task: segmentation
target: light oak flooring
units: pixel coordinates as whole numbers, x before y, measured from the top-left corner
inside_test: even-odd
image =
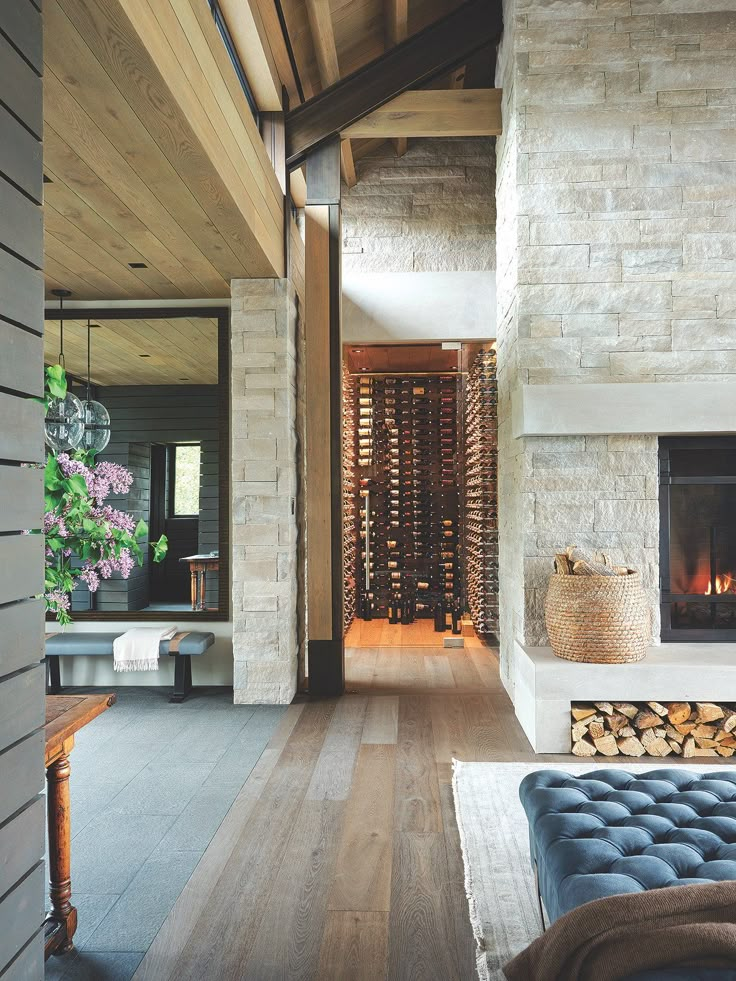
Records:
[[[429,647],[434,648],[443,646],[443,636],[434,631],[433,619],[417,620],[410,624],[390,624],[386,618],[367,621],[356,618],[348,629],[345,639],[345,649],[387,647]],[[474,635],[464,638],[466,649],[478,649],[486,646],[481,639]],[[444,636],[451,637],[449,632]]]
[[[347,660],[349,685],[360,690],[337,699],[305,700],[291,706],[134,976],[139,981],[250,981],[314,979],[339,981],[469,981],[475,977],[474,944],[467,913],[462,863],[451,790],[451,760],[532,760],[534,756],[500,684],[493,650],[457,652],[438,648],[430,652],[385,650],[351,651]],[[382,677],[381,667],[391,668],[391,678]]]

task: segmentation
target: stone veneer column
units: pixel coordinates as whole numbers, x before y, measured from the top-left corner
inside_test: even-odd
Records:
[[[720,0],[504,0],[505,29],[496,82],[504,91],[504,133],[497,143],[497,257],[501,503],[502,674],[508,687],[513,688],[514,643],[545,644],[542,603],[554,551],[570,543],[602,549],[642,570],[649,597],[653,639],[658,638],[658,473],[656,436],[578,436],[513,439],[510,429],[510,397],[520,385],[678,381],[686,402],[688,381],[736,379],[736,205],[734,108],[736,104],[736,9]]]
[[[297,316],[294,289],[287,280],[233,280],[231,309],[232,579],[234,676],[235,703],[290,703],[296,691],[298,651],[297,626],[298,583],[296,498],[297,492],[297,435],[296,350]]]

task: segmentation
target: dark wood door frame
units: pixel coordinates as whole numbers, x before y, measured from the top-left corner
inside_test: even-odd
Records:
[[[308,539],[307,574],[308,629],[308,677],[310,693],[320,695],[341,694],[344,690],[342,463],[342,433],[341,225],[340,212],[340,140],[335,138],[313,151],[307,159],[306,245],[306,275],[307,479],[306,483]]]
[[[77,309],[73,304],[65,304],[64,315],[66,320],[78,313],[94,321],[104,320],[202,318],[216,319],[218,324],[218,411],[219,433],[219,552],[221,560],[219,570],[219,610],[189,611],[186,618],[210,621],[226,621],[230,619],[230,368],[230,309],[222,306],[124,307],[85,307]],[[129,611],[124,613],[113,611],[74,611],[74,621],[89,620],[93,621],[118,620],[134,621],[161,620],[161,612]],[[60,320],[59,309],[44,309],[45,320]],[[46,621],[56,622],[53,614],[47,614]]]

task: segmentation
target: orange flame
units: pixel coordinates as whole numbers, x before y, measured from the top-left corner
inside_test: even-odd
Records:
[[[721,595],[730,592],[734,584],[733,575],[730,573],[726,573],[722,575],[716,575],[715,580],[715,590],[713,590],[711,581],[709,579],[704,595],[712,595],[714,591],[716,595]]]

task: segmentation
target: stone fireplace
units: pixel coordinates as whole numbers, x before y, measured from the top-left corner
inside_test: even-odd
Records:
[[[732,571],[721,552],[731,547],[721,531],[720,503],[700,519],[707,528],[708,575],[703,583],[677,582],[661,562],[659,453],[666,440],[715,437],[736,432],[736,255],[733,106],[735,61],[717,53],[735,31],[732,14],[696,0],[589,3],[576,0],[504,0],[504,38],[497,63],[496,84],[503,89],[503,135],[497,140],[497,304],[499,399],[499,517],[501,674],[524,728],[539,753],[570,750],[570,702],[736,701],[736,646],[727,635],[731,601],[715,582]],[[570,544],[609,552],[614,562],[634,566],[642,572],[650,615],[652,646],[642,663],[623,665],[572,664],[555,658],[546,643],[543,604],[554,553]],[[661,627],[660,575],[666,583],[668,621]],[[670,506],[676,508],[684,483],[667,487]],[[725,643],[713,643],[695,630],[716,630]],[[689,632],[685,641],[672,642],[672,627]]]
[[[660,564],[662,641],[736,641],[736,438],[715,436],[667,439],[660,440]]]

